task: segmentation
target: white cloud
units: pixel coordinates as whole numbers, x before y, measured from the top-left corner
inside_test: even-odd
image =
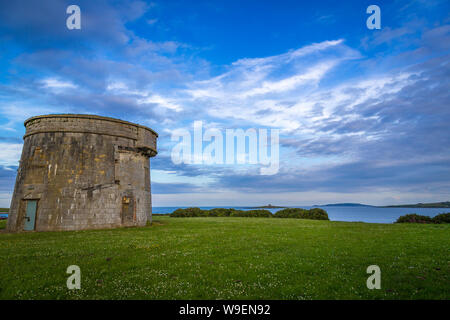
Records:
[[[121,95],[128,95],[139,96],[143,97],[147,95],[148,94],[144,91],[140,90],[133,90],[129,88],[125,82],[126,81],[112,81],[106,86],[107,91],[109,91],[114,94]]]
[[[210,183],[214,182],[214,179],[212,177],[202,176],[186,176],[180,175],[175,171],[163,170],[151,169],[152,182],[157,183],[186,183],[191,184],[197,186],[206,186]]]
[[[328,71],[336,64],[336,61],[329,61],[316,65],[310,68],[303,73],[298,74],[282,79],[278,81],[264,81],[260,87],[257,87],[243,93],[242,97],[247,97],[260,94],[273,93],[277,93],[292,90],[296,88],[301,85],[316,85],[326,73]]]
[[[322,85],[322,81],[333,75],[333,70],[348,62],[353,63],[362,57],[359,53],[345,45],[343,39],[313,44],[275,56],[261,58],[241,59],[231,64],[226,72],[212,78],[191,83],[184,92],[188,97],[176,99],[179,105],[190,106],[205,110],[209,117],[216,119],[232,119],[252,122],[260,126],[277,127],[290,134],[305,137],[314,137],[321,133],[316,130],[323,121],[336,121],[355,120],[362,117],[355,108],[360,105],[388,94],[394,94],[410,83],[410,73],[401,73],[345,80],[345,82]],[[344,109],[345,114],[335,112]]]
[[[55,78],[46,78],[41,81],[44,87],[52,89],[72,89],[78,87],[72,83],[67,81],[63,81]]]
[[[0,166],[7,167],[13,166],[17,166],[20,159],[21,154],[22,150],[22,144],[4,143],[0,143]]]
[[[8,122],[0,127],[2,130],[13,131],[18,131],[16,127],[20,126],[23,128],[23,122],[28,118],[39,115],[55,113],[64,111],[65,109],[54,108],[50,108],[37,105],[29,106],[29,105],[17,103],[18,104],[11,104],[5,103],[0,105],[0,117]]]
[[[130,89],[125,81],[117,81],[111,81],[107,86],[107,90],[116,95],[127,96],[135,100],[138,105],[153,104],[157,104],[159,107],[172,110],[178,112],[184,109],[183,107],[177,103],[174,99],[162,96],[158,94],[152,94],[147,90],[142,90]]]
[[[306,205],[315,205],[328,203],[347,202],[356,202],[374,205],[399,204],[406,203],[415,203],[419,199],[423,199],[423,202],[434,202],[441,201],[445,194],[426,194],[415,192],[401,192],[395,188],[377,188],[371,192],[356,192],[350,193],[310,191],[306,192],[262,193],[263,192],[255,193],[247,192],[244,199],[241,192],[228,191],[224,192],[198,193],[184,193],[181,199],[179,194],[152,194],[152,201],[153,207],[166,206],[171,207],[175,205],[180,206],[257,206],[270,203],[277,205],[293,206]]]
[[[5,208],[9,208],[11,202],[12,194],[10,193],[0,193],[0,207]]]
[[[153,95],[140,99],[138,99],[137,102],[139,104],[158,104],[158,106],[176,111],[181,111],[183,108],[171,99],[163,97],[159,95]]]

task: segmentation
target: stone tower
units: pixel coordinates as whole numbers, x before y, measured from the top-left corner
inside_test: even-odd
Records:
[[[116,119],[92,115],[63,114],[59,115],[48,115],[33,117],[25,121],[26,133],[7,224],[7,230],[11,232],[26,230],[46,231],[59,230],[73,230],[120,227],[125,226],[144,226],[147,221],[151,221],[150,164],[149,158],[157,155],[156,142],[158,135],[152,129],[132,123]]]

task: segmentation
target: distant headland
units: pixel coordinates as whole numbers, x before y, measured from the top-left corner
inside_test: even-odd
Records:
[[[450,208],[450,201],[445,201],[447,202],[426,203],[408,204],[402,205],[398,205],[380,206],[383,208]]]
[[[368,205],[357,203],[337,203],[333,204],[317,205],[314,205],[314,207],[332,207],[330,206],[337,207],[341,207],[339,206],[346,207],[373,207],[372,205]]]
[[[450,208],[450,201],[445,201],[447,202],[426,203],[408,204],[398,205],[376,206],[357,203],[338,203],[332,204],[318,205],[314,205],[314,207],[340,207],[338,206],[345,207],[368,207],[389,208]]]

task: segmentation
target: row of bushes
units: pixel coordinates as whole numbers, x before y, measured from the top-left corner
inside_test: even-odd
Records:
[[[169,215],[172,217],[271,217],[272,215],[270,211],[266,210],[250,210],[248,211],[232,209],[224,208],[216,208],[208,210],[203,210],[199,208],[195,207],[190,207],[192,208],[180,209],[176,210]]]
[[[433,223],[437,224],[446,223],[450,223],[450,213],[441,213],[443,214],[439,214],[432,218],[428,216],[419,215],[415,214],[410,214],[404,215],[398,218],[396,222],[397,223]]]
[[[203,210],[196,207],[189,208],[176,210],[169,215],[172,217],[264,217],[287,218],[307,219],[322,220],[329,220],[327,212],[325,210],[318,208],[314,208],[309,210],[298,208],[288,208],[280,210],[274,214],[267,210],[262,209],[250,210],[238,210],[230,208],[216,208],[208,210]]]
[[[286,208],[275,213],[274,217],[283,218],[295,218],[302,219],[325,220],[330,220],[326,211],[320,208],[314,208],[307,210],[308,209],[294,208]]]

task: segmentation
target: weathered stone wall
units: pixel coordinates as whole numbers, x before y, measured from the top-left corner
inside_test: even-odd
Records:
[[[63,230],[75,230],[101,228],[110,228],[122,226],[141,226],[151,219],[150,169],[149,157],[156,156],[156,144],[157,134],[151,129],[117,119],[88,115],[50,115],[31,118],[25,121],[26,133],[24,137],[24,144],[8,219],[7,231],[20,231],[24,228],[27,200],[37,200],[36,220],[34,229],[38,231]]]

